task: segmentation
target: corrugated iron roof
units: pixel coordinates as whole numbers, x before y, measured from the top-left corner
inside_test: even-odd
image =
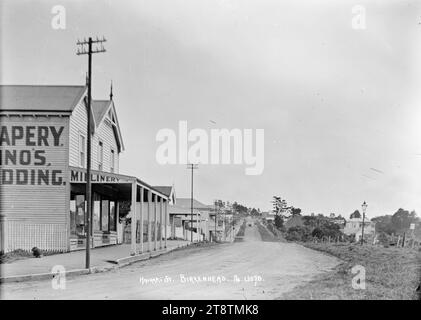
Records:
[[[154,186],[155,189],[168,196],[172,195],[171,194],[171,192],[173,188],[172,186]]]
[[[71,112],[83,96],[88,87],[85,86],[73,86],[65,85],[61,86],[53,85],[0,85],[0,109],[4,111],[52,111]]]
[[[169,204],[168,209],[169,214],[178,214],[191,215],[191,210],[189,206],[189,208],[181,207],[177,205],[170,205]],[[193,215],[197,215],[195,214],[201,215],[200,211],[196,209],[193,209]]]
[[[178,207],[182,208],[186,208],[190,209],[191,207],[191,199],[189,198],[176,198],[176,202]],[[212,209],[212,206],[210,205],[206,205],[202,203],[195,199],[193,199],[193,208],[196,209]]]

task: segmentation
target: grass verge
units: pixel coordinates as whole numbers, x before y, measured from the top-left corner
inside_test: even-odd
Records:
[[[19,249],[6,253],[4,253],[0,254],[0,264],[2,264],[11,263],[15,261],[24,259],[33,258],[33,254],[29,252],[24,250]]]
[[[241,225],[239,230],[236,235],[238,237],[243,237],[245,232],[246,225],[246,221],[243,221],[242,225]]]
[[[260,221],[256,221],[256,223],[257,227],[262,239],[262,241],[271,242],[278,242],[284,240],[276,236],[270,231],[269,232],[268,228],[263,225]]]
[[[387,248],[372,246],[362,246],[351,244],[305,243],[306,247],[332,255],[344,261],[333,270],[321,275],[308,283],[297,287],[284,295],[282,299],[318,299],[323,300],[328,299],[365,300],[391,299],[402,300],[411,300],[421,298],[415,291],[420,282],[421,266],[421,252],[415,249],[399,248]],[[351,270],[356,264],[365,267],[366,288],[358,290],[353,288],[352,279],[358,274],[353,274]]]

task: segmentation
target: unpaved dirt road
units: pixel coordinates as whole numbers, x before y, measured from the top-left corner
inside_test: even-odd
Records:
[[[26,282],[1,285],[2,299],[277,299],[297,285],[309,280],[319,273],[327,271],[339,263],[337,259],[303,247],[296,244],[277,242],[263,242],[254,221],[249,219],[242,241],[229,244],[214,245],[209,247],[185,249],[139,263],[114,271],[75,277],[66,279],[66,289],[53,289],[51,281]]]

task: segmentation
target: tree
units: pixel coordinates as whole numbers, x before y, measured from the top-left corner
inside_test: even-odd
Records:
[[[216,200],[215,203],[215,205],[221,209],[225,207],[225,202],[224,202],[221,200]]]
[[[417,216],[415,211],[410,211],[399,208],[393,215],[389,215],[379,216],[370,220],[376,223],[376,232],[389,234],[389,235],[394,233],[397,234],[405,232],[409,229],[411,223],[416,223],[420,220]]]
[[[395,232],[391,222],[392,216],[390,215],[384,215],[386,216],[382,216],[376,217],[371,219],[371,221],[375,222],[375,226],[376,232],[381,233],[391,234]]]
[[[260,215],[259,211],[254,208],[251,209],[251,214],[252,216],[256,216]]]
[[[359,218],[361,218],[362,217],[359,211],[357,210],[356,210],[350,215],[350,219]]]
[[[317,227],[319,223],[319,217],[313,215],[311,216],[303,216],[303,219],[304,225],[312,229],[313,229]]]
[[[286,206],[288,205],[287,204],[286,200],[278,196],[273,196],[273,198],[272,202],[273,208],[272,213],[273,211],[276,215],[280,215],[284,218],[286,217],[285,213],[287,208],[288,209],[290,208]]]
[[[321,224],[312,231],[312,236],[317,238],[328,237],[335,238],[342,235],[342,233],[340,230],[340,226],[327,220],[324,220]]]
[[[389,247],[387,246],[389,246],[389,238],[385,232],[381,232],[378,237],[377,239],[381,245]]]
[[[293,226],[295,227],[290,227],[287,231],[285,237],[288,241],[306,241],[310,239],[310,234],[311,234],[310,230],[306,227],[302,226]]]
[[[275,217],[274,221],[275,225],[278,229],[282,229],[284,224],[284,222],[282,216],[278,215],[275,215]]]
[[[322,229],[317,227],[318,228],[313,229],[312,234],[313,237],[322,238],[324,235],[324,233]]]
[[[246,215],[248,213],[248,209],[247,207],[237,203],[238,202],[234,202],[232,206],[232,208],[236,213]]]
[[[410,212],[399,207],[398,211],[395,212],[391,218],[391,222],[392,226],[396,233],[397,232],[403,232],[409,229],[411,223],[416,223],[417,219],[415,211]]]
[[[299,215],[299,216],[301,215],[301,211],[303,211],[299,208],[291,207],[291,215],[294,216]]]

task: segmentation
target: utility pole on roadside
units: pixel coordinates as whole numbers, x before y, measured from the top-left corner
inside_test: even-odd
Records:
[[[224,209],[224,213],[223,226],[224,232],[223,230],[224,234],[223,232],[224,236],[224,243],[226,240],[226,212]]]
[[[193,172],[194,169],[198,169],[198,165],[196,164],[188,164],[186,168],[191,170],[191,240],[192,244],[194,242],[193,235],[193,220],[194,222],[193,215],[193,195],[194,197],[193,188],[194,184],[193,183],[194,179],[192,178],[194,177]]]
[[[217,213],[216,206],[217,208],[217,203],[216,199],[214,203],[215,217],[215,232],[214,237],[216,243],[217,235]]]
[[[362,228],[361,241],[361,245],[365,244],[364,243],[364,233],[365,221],[365,217],[367,206],[368,206],[364,200],[364,203],[362,205],[363,217]]]
[[[91,216],[92,207],[91,184],[91,133],[92,119],[91,104],[92,96],[91,92],[92,86],[92,54],[97,53],[101,53],[106,51],[102,44],[107,41],[104,37],[101,39],[93,39],[89,36],[88,40],[84,39],[83,41],[77,41],[78,48],[77,51],[77,55],[88,55],[88,86],[87,109],[87,159],[86,166],[87,170],[86,179],[86,193],[87,209],[85,221],[86,221],[86,250],[85,265],[86,269],[90,269],[90,260]],[[92,49],[93,44],[97,44],[99,46]]]

